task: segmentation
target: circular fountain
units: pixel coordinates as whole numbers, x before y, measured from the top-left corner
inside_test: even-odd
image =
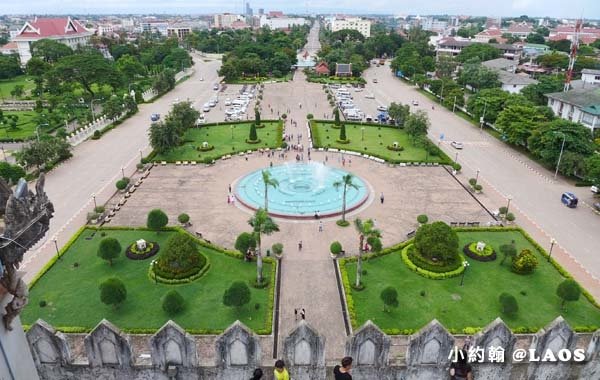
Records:
[[[313,162],[311,163],[288,163],[255,171],[241,178],[235,185],[236,198],[243,204],[252,209],[265,208],[265,188],[262,178],[262,171],[267,170],[273,178],[280,182],[277,187],[268,187],[268,213],[274,216],[296,218],[313,218],[316,212],[322,217],[341,214],[343,201],[343,187],[336,189],[333,184],[349,172]],[[353,182],[357,188],[348,187],[346,197],[346,208],[347,212],[358,208],[368,199],[369,192],[366,182],[355,176]]]

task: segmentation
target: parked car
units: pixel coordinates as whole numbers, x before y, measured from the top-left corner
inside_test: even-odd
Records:
[[[378,83],[378,82],[377,78],[375,78],[371,81],[373,81],[373,83]]]
[[[375,99],[375,96],[372,94],[367,94],[366,93],[365,98],[370,99]]]
[[[203,111],[205,112],[209,112],[211,108],[209,104],[210,103],[205,103],[203,106]]]
[[[450,145],[456,149],[463,149],[463,144],[462,142],[452,141]]]
[[[561,202],[570,208],[576,208],[578,203],[578,199],[575,194],[574,194],[570,192],[566,192],[562,194],[561,198]]]
[[[179,98],[175,98],[172,102],[173,105],[175,105],[179,103],[180,101],[180,99]]]
[[[600,194],[600,188],[597,186],[591,186],[590,190],[592,190],[590,191],[596,194]]]
[[[225,102],[225,106],[230,106],[231,104],[231,100],[230,98],[226,98]]]
[[[419,102],[417,100],[413,100],[412,103],[413,106],[419,106]]]
[[[387,112],[387,108],[388,107],[384,106],[381,105],[377,107],[377,109],[378,111]]]
[[[154,122],[158,121],[160,118],[160,114],[159,114],[156,113],[151,115],[151,121]]]
[[[219,86],[218,84],[214,84],[213,86],[213,90],[217,91],[219,90]]]

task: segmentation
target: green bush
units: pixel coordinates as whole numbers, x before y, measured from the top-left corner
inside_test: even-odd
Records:
[[[127,296],[127,292],[124,284],[119,278],[114,277],[108,279],[101,283],[99,287],[100,291],[100,298],[103,303],[108,305],[112,305],[115,309],[123,302],[124,302]]]
[[[250,126],[250,131],[248,141],[258,141],[256,126],[253,122]]]
[[[464,271],[464,266],[460,264],[460,260],[457,268],[448,272],[438,273],[422,268],[413,263],[409,257],[408,250],[414,245],[410,244],[403,248],[401,252],[401,256],[402,260],[407,267],[411,270],[420,275],[426,278],[438,280],[450,278],[458,276]],[[381,251],[387,254],[386,250]],[[462,258],[459,254],[459,258],[463,259]]]
[[[458,163],[455,162],[451,164],[452,168],[459,173],[462,168],[462,166]]]
[[[271,248],[272,248],[272,252],[277,255],[281,255],[283,252],[283,244],[281,243],[277,243],[273,244]]]
[[[490,256],[494,254],[494,250],[492,246],[488,244],[486,244],[482,252],[477,250],[477,246],[478,242],[473,242],[468,245],[468,247],[469,251],[475,255],[479,256],[483,256],[485,257]]]
[[[105,207],[103,206],[98,206],[94,208],[94,212],[98,214],[101,214],[105,212]]]
[[[421,225],[415,235],[414,245],[420,256],[430,261],[440,262],[441,265],[456,263],[458,252],[458,236],[454,230],[444,222],[439,221],[434,223]]]
[[[471,186],[473,187],[477,184],[477,180],[474,178],[470,178],[468,181]]]
[[[147,228],[154,230],[158,233],[159,230],[165,227],[168,223],[168,216],[162,210],[158,209],[154,209],[149,212],[147,219]]]
[[[178,222],[182,224],[187,224],[189,222],[190,218],[190,216],[189,215],[185,213],[181,213],[178,217]]]
[[[413,244],[408,248],[407,252],[409,259],[417,266],[428,271],[436,273],[444,273],[452,271],[456,269],[461,266],[461,262],[458,258],[458,253],[456,259],[452,261],[447,263],[440,261],[433,261],[421,255]]]
[[[123,190],[127,187],[128,183],[129,182],[123,179],[121,179],[116,182],[116,188],[119,190]]]
[[[340,242],[336,241],[335,241],[331,243],[330,248],[330,252],[335,255],[336,255],[340,254],[342,250],[342,246]]]
[[[226,290],[223,296],[223,304],[226,306],[233,307],[239,310],[243,306],[249,302],[251,298],[250,290],[246,283],[242,281],[236,281]]]
[[[508,213],[506,216],[506,220],[510,222],[513,222],[516,218],[514,214],[512,213]]]
[[[342,124],[340,129],[339,140],[337,141],[348,141],[346,134],[346,128],[345,124]]]
[[[422,214],[417,216],[417,220],[419,224],[426,224],[428,221],[428,216],[424,214]]]
[[[185,301],[183,297],[175,290],[171,290],[165,294],[162,298],[161,303],[162,301],[162,308],[166,313],[170,315],[174,315],[179,313],[183,310],[185,305]]]
[[[512,265],[512,269],[515,273],[520,274],[528,274],[533,273],[538,264],[538,260],[536,256],[528,249],[523,249],[520,253],[513,258]]]
[[[164,248],[160,252],[153,269],[156,274],[164,279],[183,279],[193,276],[202,270],[207,263],[205,256],[199,252],[192,237],[185,233],[175,233],[169,237]]]
[[[518,309],[518,305],[517,301],[515,297],[507,293],[501,293],[499,297],[499,301],[501,306],[501,310],[503,314],[505,314],[509,316],[513,316],[517,313]]]
[[[101,240],[97,252],[97,256],[109,262],[109,266],[113,264],[113,260],[118,257],[122,249],[118,239],[108,237]]]
[[[380,299],[383,301],[384,305],[384,311],[389,311],[389,308],[394,308],[398,307],[399,304],[398,299],[398,294],[397,290],[393,287],[392,286],[388,286],[382,290],[380,294]]]
[[[308,120],[312,120],[314,117],[314,115],[310,113],[309,114],[308,113],[306,117]]]
[[[242,232],[237,238],[234,245],[235,249],[239,251],[244,254],[248,251],[248,249],[254,250],[257,246],[256,241],[254,234],[246,232]]]
[[[341,220],[341,219],[336,221],[336,224],[341,227],[346,227],[350,225],[350,222],[346,220]]]
[[[566,279],[558,285],[556,292],[559,297],[562,299],[561,308],[565,311],[565,306],[567,301],[576,301],[580,298],[581,292],[581,288],[575,280],[571,279]]]

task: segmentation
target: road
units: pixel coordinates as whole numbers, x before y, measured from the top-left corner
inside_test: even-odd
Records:
[[[363,93],[354,93],[355,102],[366,114],[377,115],[376,106],[381,105],[389,105],[392,101],[411,104],[413,100],[419,100],[419,107],[411,106],[411,110],[422,109],[428,113],[431,123],[429,134],[432,141],[438,141],[441,134],[446,135],[441,147],[453,160],[458,153],[458,161],[463,167],[463,180],[476,176],[476,171],[480,171],[479,178],[485,180],[503,196],[508,204],[508,197],[512,197],[510,208],[519,210],[544,232],[553,238],[588,271],[597,279],[600,278],[600,257],[597,253],[600,246],[600,217],[590,208],[591,196],[588,188],[577,188],[562,178],[554,179],[552,173],[507,145],[475,127],[471,124],[418,92],[415,88],[394,77],[388,65],[369,68],[364,74],[367,84]],[[560,197],[564,191],[571,191],[579,195],[585,202],[575,209],[570,209],[561,204]],[[453,140],[464,142],[465,148],[460,151],[453,149],[448,142]],[[547,250],[551,242],[549,237],[546,241],[538,241]],[[374,93],[375,100],[365,99],[365,93]],[[378,83],[373,83],[374,78],[378,78]]]
[[[151,113],[166,115],[175,99],[193,99],[197,105],[208,102],[215,92],[211,87],[220,81],[217,72],[221,61],[203,59],[195,56],[194,74],[190,78],[176,86],[176,88],[150,104],[140,104],[138,113],[130,118],[98,140],[89,140],[77,146],[73,152],[73,157],[49,173],[46,178],[46,191],[56,210],[54,217],[51,221],[50,229],[44,240],[26,254],[22,268],[26,271],[25,280],[29,281],[50,259],[56,253],[52,239],[56,238],[59,247],[65,244],[77,229],[85,223],[87,213],[92,211],[94,202],[92,194],[96,197],[95,202],[99,205],[104,204],[115,190],[114,183],[122,176],[122,172],[127,176],[134,172],[141,155],[147,155],[150,151],[148,144],[148,133]]]

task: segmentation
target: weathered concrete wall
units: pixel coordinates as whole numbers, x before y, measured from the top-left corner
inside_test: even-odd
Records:
[[[144,380],[205,380],[248,380],[255,368],[261,367],[265,373],[265,380],[273,379],[273,360],[264,356],[259,337],[238,321],[214,340],[214,354],[210,361],[205,360],[213,353],[199,349],[202,338],[189,335],[171,320],[152,336],[127,335],[108,322],[103,321],[83,339],[70,340],[69,336],[56,331],[43,321],[37,321],[26,334],[33,358],[41,379],[56,380],[117,380],[121,379]],[[499,318],[469,340],[469,346],[482,348],[485,354],[483,363],[472,363],[476,379],[511,380],[555,380],[600,379],[600,331],[593,334],[575,334],[564,319],[560,317],[533,336],[515,336]],[[405,360],[398,360],[398,346],[394,358],[390,357],[392,339],[369,321],[347,339],[346,355],[354,357],[353,378],[359,380],[394,380],[447,379],[451,359],[449,355],[455,349],[455,345],[463,346],[464,338],[452,336],[440,323],[434,320],[414,335],[404,338]],[[283,341],[283,358],[294,380],[332,379],[333,363],[325,363],[324,351],[326,340],[305,321],[301,322]],[[517,348],[530,350],[540,356],[549,351],[557,355],[561,349],[582,349],[586,361],[560,363],[514,362],[511,354]],[[490,347],[502,348],[505,353],[494,358],[488,357]],[[72,351],[83,352],[84,359],[74,357]],[[145,345],[149,354],[139,354]]]

